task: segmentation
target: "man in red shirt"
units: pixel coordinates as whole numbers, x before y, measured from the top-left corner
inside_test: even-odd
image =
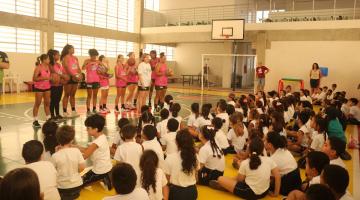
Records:
[[[265,76],[269,71],[269,69],[260,62],[260,64],[259,62],[256,68],[256,76],[258,81],[257,88],[257,92],[262,91],[264,91],[265,81]]]

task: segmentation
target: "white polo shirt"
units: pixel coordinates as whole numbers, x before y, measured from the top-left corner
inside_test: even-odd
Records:
[[[113,196],[108,197],[104,197],[103,200],[149,200],[149,196],[147,192],[142,188],[135,188],[131,193],[127,194],[124,195],[120,194]]]
[[[331,160],[330,159],[330,164],[337,165],[346,169],[346,166],[342,159],[341,160],[340,155],[338,158]]]
[[[286,149],[282,149],[280,148],[276,150],[270,157],[276,164],[280,172],[281,177],[282,176],[287,174],[297,169],[297,163],[295,159],[291,153]]]
[[[39,161],[37,162],[31,163],[26,165],[26,167],[32,169],[37,175],[39,180],[41,193],[42,191],[44,195],[44,200],[60,200],[60,196],[57,187],[57,172],[54,166],[51,162],[47,161]]]
[[[203,126],[210,125],[211,125],[211,119],[209,118],[210,119],[206,119],[202,116],[199,116],[195,121],[193,125],[195,126],[193,127],[199,128],[199,129],[203,127]]]
[[[98,145],[96,146],[99,147],[95,150],[91,156],[91,159],[93,163],[93,166],[92,171],[97,174],[104,174],[108,172],[112,169],[112,165],[111,161],[109,145],[106,136],[103,134],[102,134],[91,143]]]
[[[149,63],[142,62],[138,65],[138,69],[137,70],[139,75],[142,77],[143,83],[141,83],[140,78],[138,84],[139,86],[148,87],[151,85],[151,74],[152,72],[151,67]]]
[[[162,137],[167,134],[168,130],[167,127],[168,119],[165,119],[163,120],[158,123],[157,122],[156,128],[158,132],[159,134],[160,132],[160,137]]]
[[[216,170],[222,172],[224,171],[225,167],[225,162],[224,155],[220,155],[222,156],[220,158],[216,156],[216,153],[213,153],[210,142],[209,141],[206,143],[200,148],[199,153],[199,161],[202,165],[203,163],[205,167],[211,170]],[[214,156],[215,154],[215,158]]]
[[[153,186],[150,186],[149,191],[149,199],[152,200],[162,200],[163,198],[163,192],[162,188],[167,185],[168,182],[166,177],[165,174],[162,169],[158,168],[157,167],[156,174],[156,178],[155,176],[156,182],[156,191],[155,193],[152,187]]]
[[[247,159],[241,162],[239,170],[239,174],[245,175],[245,183],[251,188],[254,193],[259,195],[263,193],[269,189],[270,183],[271,171],[275,168],[277,167],[275,162],[270,158],[268,157],[260,156],[261,162],[257,169],[253,170],[250,169],[249,163],[250,159]]]
[[[186,187],[197,184],[196,183],[196,170],[195,170],[189,175],[183,172],[182,164],[182,160],[180,155],[180,151],[172,154],[169,154],[165,160],[165,166],[164,170],[165,174],[170,176],[170,180],[169,182],[174,185],[182,187]]]
[[[157,155],[159,159],[159,167],[162,168],[163,168],[164,162],[164,154],[161,146],[156,137],[152,140],[144,141],[142,144],[144,151],[147,150],[153,150]]]
[[[214,137],[216,144],[220,147],[218,148],[224,149],[228,148],[230,146],[229,143],[229,142],[226,135],[225,134],[222,130],[218,130],[216,133],[215,138]]]
[[[225,111],[224,113],[220,113],[215,116],[218,117],[224,120],[226,121],[224,122],[222,127],[221,130],[225,133],[229,131],[229,116]]]
[[[187,125],[189,127],[194,127],[194,124],[196,120],[196,115],[193,113],[191,113],[188,118]]]
[[[162,145],[167,147],[166,148],[165,151],[167,155],[170,154],[175,153],[179,150],[178,149],[176,142],[176,137],[177,133],[175,132],[171,132],[166,134],[160,139]]]
[[[246,137],[245,130],[243,136],[237,136],[234,130],[232,129],[231,128],[227,135],[227,139],[232,142],[231,143],[234,147],[234,148],[237,153],[241,152],[244,148],[244,146],[246,143],[247,135]]]
[[[316,151],[321,151],[323,144],[324,146],[325,140],[324,136],[323,134],[319,134],[318,131],[314,131],[313,134],[312,141],[310,147],[312,149]]]
[[[79,149],[75,148],[63,148],[53,154],[52,157],[53,163],[57,171],[57,187],[61,189],[64,189],[77,187],[82,185],[83,183],[82,179],[78,171],[79,169],[79,165],[81,164],[85,164],[85,161]]]

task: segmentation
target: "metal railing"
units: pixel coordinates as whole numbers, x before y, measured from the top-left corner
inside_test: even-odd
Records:
[[[284,9],[281,7],[276,7],[273,5],[260,10],[255,1],[249,4],[202,7],[181,9],[165,10],[157,12],[145,9],[143,13],[143,27],[179,26],[206,25],[211,24],[213,19],[245,19],[246,23],[256,23],[279,22],[304,21],[340,20],[360,19],[360,5],[354,0],[353,7],[345,8],[336,8],[336,0],[334,0],[334,7],[330,9],[323,9],[314,7],[304,10],[295,10],[294,7],[288,9]]]

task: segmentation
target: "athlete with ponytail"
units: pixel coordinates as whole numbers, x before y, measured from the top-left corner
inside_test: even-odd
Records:
[[[33,76],[34,86],[35,97],[35,101],[33,109],[33,116],[34,118],[33,127],[38,128],[42,127],[41,126],[38,121],[38,111],[42,101],[43,98],[44,100],[44,108],[47,120],[51,118],[50,111],[50,90],[51,86],[50,84],[51,74],[49,66],[50,62],[49,56],[46,54],[42,54],[42,55],[38,57],[36,62],[35,65],[36,65]]]
[[[237,177],[235,179],[223,176],[219,177],[217,181],[211,181],[210,186],[217,189],[225,190],[232,193],[241,198],[246,199],[260,199],[265,197],[268,193],[270,186],[270,179],[272,175],[275,180],[275,188],[274,193],[269,194],[272,196],[278,196],[280,191],[281,179],[279,171],[275,163],[271,158],[262,156],[261,155],[264,149],[264,144],[262,140],[258,137],[251,140],[249,147],[249,157],[241,163]]]
[[[176,153],[170,154],[166,157],[164,169],[165,174],[167,175],[170,183],[169,199],[174,200],[193,200],[197,199],[198,195],[196,184],[196,177],[199,164],[197,159],[195,150],[194,145],[194,141],[192,136],[186,128],[177,132],[176,141],[178,148],[178,152]]]
[[[65,45],[61,53],[60,59],[65,70],[67,77],[68,82],[64,86],[64,96],[62,101],[63,105],[63,113],[64,117],[77,117],[79,116],[76,111],[75,104],[75,97],[79,82],[82,80],[82,76],[80,66],[79,68],[79,63],[78,59],[74,54],[74,48],[72,45],[66,44],[68,45]],[[70,99],[70,101],[72,113],[71,116],[67,111],[67,106]]]
[[[199,151],[199,155],[200,169],[198,175],[198,180],[199,184],[204,185],[208,185],[210,180],[217,180],[218,177],[223,176],[225,167],[225,160],[223,152],[217,144],[215,140],[216,131],[214,127],[208,126],[204,126],[199,136],[200,141],[203,145]]]
[[[154,108],[159,112],[164,106],[164,99],[166,94],[168,82],[168,77],[173,76],[173,71],[167,67],[165,54],[163,53],[164,52],[160,53],[160,59],[158,64],[156,65],[155,70],[155,85],[156,95],[154,101]]]

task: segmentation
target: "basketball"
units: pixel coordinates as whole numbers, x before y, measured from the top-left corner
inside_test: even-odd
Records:
[[[172,69],[168,69],[167,76],[173,76],[174,74],[173,70]]]
[[[98,73],[103,74],[107,73],[108,69],[104,66],[103,65],[99,65],[99,67],[97,69]]]
[[[60,82],[60,76],[56,73],[52,73],[50,79],[51,83],[55,84],[53,85],[58,85]]]
[[[60,83],[64,85],[67,84],[70,79],[69,75],[65,74],[64,73],[60,80]]]
[[[72,76],[72,80],[76,82],[80,82],[82,79],[83,78],[81,73],[77,73],[79,74],[74,74],[76,75]]]
[[[127,61],[128,66],[134,66],[136,63],[135,59],[133,58],[129,58]]]

